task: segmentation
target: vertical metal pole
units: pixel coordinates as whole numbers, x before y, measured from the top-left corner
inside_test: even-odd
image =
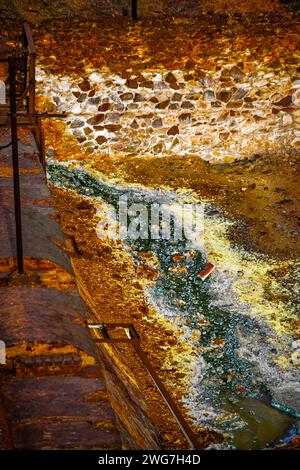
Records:
[[[27,66],[28,62],[27,51],[27,46],[26,35],[24,30],[23,28],[22,39],[22,49],[21,47],[22,55],[22,63],[23,61],[21,74],[22,86],[22,91],[23,93],[26,89],[27,85]]]
[[[40,153],[40,157],[41,161],[44,171],[46,171],[46,163],[45,146],[45,140],[44,129],[42,128],[41,121],[40,123],[40,136],[41,134],[40,141],[41,141],[40,146],[41,148]]]
[[[137,6],[137,0],[131,0],[132,12],[132,18],[133,20],[137,20],[138,19]]]
[[[10,94],[10,105],[11,127],[12,154],[13,164],[14,201],[15,211],[16,235],[17,257],[18,269],[19,273],[23,273],[24,269],[23,262],[23,252],[22,233],[21,210],[20,185],[19,172],[18,149],[17,121],[16,106],[16,70],[14,58],[9,58],[9,72]]]
[[[40,160],[44,170],[46,169],[45,151],[44,142],[44,134],[41,123],[41,119],[38,117],[35,118],[36,122],[36,125],[34,129],[34,134],[36,143],[38,148]]]
[[[30,53],[29,64],[29,113],[35,114],[35,54]]]

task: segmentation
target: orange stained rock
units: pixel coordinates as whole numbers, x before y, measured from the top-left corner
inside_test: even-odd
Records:
[[[174,267],[169,267],[168,270],[170,272],[181,274],[185,274],[187,271],[188,270],[184,267],[178,266],[172,266]]]
[[[184,260],[185,259],[185,255],[178,253],[174,254],[172,257],[172,261],[176,263],[177,263]]]
[[[221,338],[218,338],[214,340],[213,343],[215,345],[219,346],[223,346],[225,342],[225,340]]]

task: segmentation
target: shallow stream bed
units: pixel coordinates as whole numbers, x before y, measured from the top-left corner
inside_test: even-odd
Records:
[[[148,253],[156,260],[157,278],[144,290],[148,300],[160,314],[178,326],[191,344],[196,347],[197,354],[188,392],[184,404],[198,424],[208,426],[221,432],[226,440],[225,446],[240,449],[259,449],[290,441],[298,432],[299,404],[299,376],[295,367],[280,367],[277,359],[295,349],[295,342],[287,332],[279,334],[268,320],[254,313],[238,291],[242,284],[248,295],[248,302],[253,292],[253,301],[261,302],[267,310],[276,307],[257,295],[255,283],[250,281],[247,269],[257,270],[257,266],[272,262],[261,255],[254,256],[244,252],[238,253],[243,264],[229,272],[220,261],[215,272],[204,283],[197,277],[209,260],[205,242],[202,247],[188,240],[139,239],[134,241],[127,238],[125,244],[136,263],[140,263],[140,254]],[[118,208],[120,196],[126,196],[129,204],[143,203],[147,205],[161,201],[165,203],[183,202],[192,196],[169,191],[161,191],[136,186],[116,185],[93,176],[83,169],[53,162],[48,164],[49,182],[67,189],[75,189],[79,194],[103,201],[110,207]],[[217,239],[226,235],[220,229],[226,221],[217,208],[207,203],[205,207],[205,237],[217,244]]]

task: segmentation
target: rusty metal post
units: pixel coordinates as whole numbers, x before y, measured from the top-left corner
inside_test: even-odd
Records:
[[[28,79],[29,83],[29,113],[35,113],[35,70],[36,52],[32,36],[30,27],[28,23],[24,23],[23,28],[24,33],[26,38],[25,40],[29,50],[29,75]]]
[[[43,168],[46,172],[46,160],[45,141],[45,137],[44,130],[40,121],[40,136],[41,134],[40,141],[40,157]]]
[[[138,19],[137,4],[137,0],[131,0],[132,14],[132,18],[133,20],[137,20]]]
[[[29,59],[29,113],[35,114],[35,54],[30,54]]]
[[[28,62],[28,58],[27,41],[26,34],[23,27],[22,41],[21,50],[22,56],[21,54],[22,60],[22,67],[21,74],[22,88],[22,92],[24,93],[27,87],[27,81],[28,67],[27,69]]]
[[[34,135],[38,150],[39,154],[39,158],[44,170],[46,169],[45,145],[44,138],[44,131],[41,124],[41,120],[39,116],[37,114],[35,118],[36,124],[36,125],[34,129]]]
[[[23,273],[24,270],[23,255],[22,226],[21,213],[20,182],[19,173],[18,146],[17,122],[16,105],[16,70],[14,58],[9,58],[9,69],[10,103],[11,129],[12,152],[13,168],[14,199],[15,212],[16,234],[17,258],[18,269],[19,273]]]

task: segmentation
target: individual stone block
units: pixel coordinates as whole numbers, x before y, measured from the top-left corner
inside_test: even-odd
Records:
[[[173,126],[167,131],[168,136],[169,135],[175,135],[179,134],[179,129],[177,125]]]

